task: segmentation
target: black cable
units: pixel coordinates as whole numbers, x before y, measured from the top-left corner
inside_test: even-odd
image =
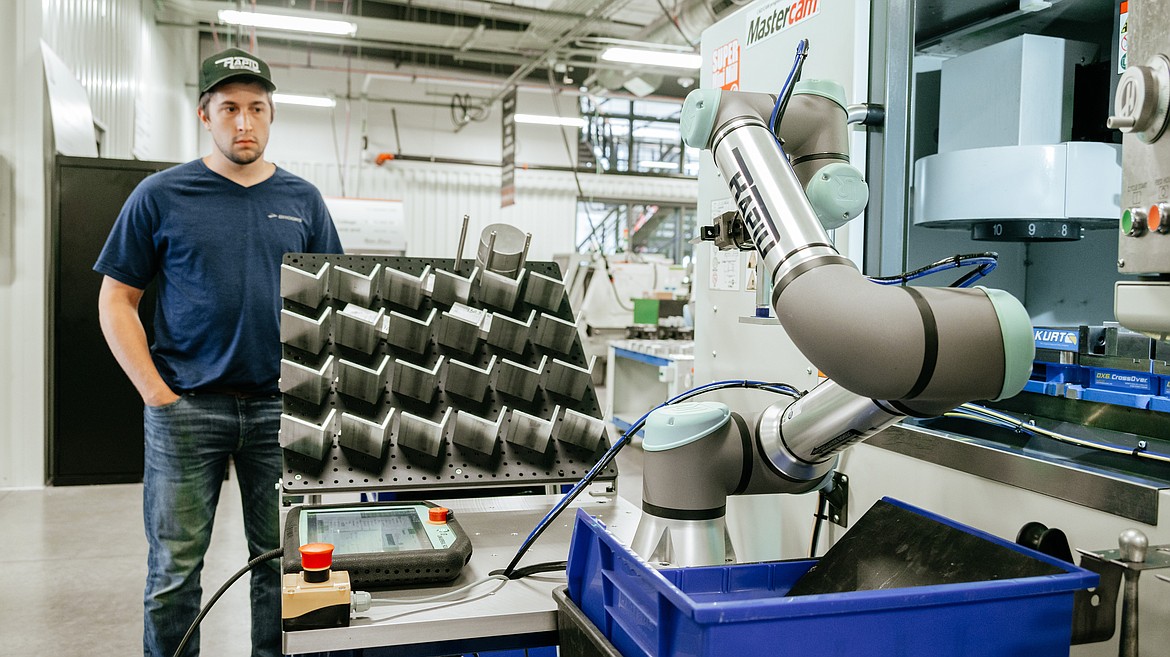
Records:
[[[905,283],[926,271],[945,265],[953,263],[957,266],[961,266],[964,261],[979,258],[990,258],[998,261],[998,253],[994,252],[980,252],[982,253],[958,254],[940,260],[912,271],[890,276],[872,276],[867,278],[873,281],[899,282]],[[976,271],[977,273],[989,265],[981,265]]]
[[[592,470],[592,477],[588,473],[578,485],[561,500],[543,524],[539,525],[518,549],[512,560],[500,573],[511,579],[515,579],[514,575],[517,571],[516,566],[526,553],[557,516],[575,500],[588,486],[614,459],[618,453],[628,442],[630,437],[637,434],[645,423],[644,419],[632,424],[617,442],[612,450],[607,452]],[[803,394],[791,385],[782,383],[758,383],[746,381],[730,381],[721,385],[706,387],[700,387],[682,394],[663,405],[673,405],[707,393],[730,388],[758,389],[798,398]]]
[[[552,520],[578,496],[599,473],[605,470],[625,443],[621,441],[628,436],[637,434],[645,422],[638,422],[630,426],[620,440],[621,446],[609,453],[601,460],[596,468],[596,474],[583,485],[571,491],[562,500],[562,508],[543,525],[538,527],[524,542],[517,551],[513,558],[500,573],[513,580],[517,564],[549,525]]]
[[[252,559],[223,584],[200,611],[188,629],[175,652],[173,657],[181,657],[187,645],[193,636],[199,625],[211,608],[218,600],[238,579],[261,563],[283,556],[283,548],[278,548],[264,553]]]
[[[615,297],[615,301],[621,309],[632,312],[634,308],[623,303],[620,293],[616,285],[615,279],[609,269],[609,264],[607,259],[602,255],[602,262],[605,269],[605,275],[609,283]]]
[[[459,119],[456,112],[458,103],[458,94],[453,94],[450,100],[450,117],[453,124],[457,127],[461,126]]]
[[[818,507],[814,514],[815,518],[809,552],[809,558],[815,558],[819,541],[819,538],[823,523],[826,518],[827,497],[823,491],[819,493]]]
[[[982,277],[989,273],[995,268],[995,264],[984,264],[977,267],[950,284],[950,287],[962,288],[972,281]]]
[[[671,16],[671,15],[661,0],[656,0],[658,5],[659,6],[669,22],[673,25],[676,30],[683,39],[692,49],[696,48],[696,44],[689,39],[679,24],[677,18]]]
[[[516,569],[507,577],[512,580],[521,579],[533,575],[549,572],[558,572],[566,570],[567,566],[567,561],[562,560],[535,564]],[[490,576],[506,574],[504,569],[499,569],[489,572]]]

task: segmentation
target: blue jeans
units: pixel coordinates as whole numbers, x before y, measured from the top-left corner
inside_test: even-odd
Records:
[[[143,511],[149,550],[145,595],[144,654],[150,657],[171,657],[200,608],[202,590],[200,576],[212,531],[215,512],[229,460],[234,461],[242,500],[245,533],[251,559],[279,546],[279,500],[276,486],[281,476],[282,458],[278,442],[281,402],[278,395],[247,398],[216,394],[186,393],[177,402],[161,407],[147,407],[144,412],[145,459]],[[251,573],[252,657],[275,657],[280,655],[280,567],[278,558],[257,566]],[[199,640],[196,632],[183,655],[199,655]]]

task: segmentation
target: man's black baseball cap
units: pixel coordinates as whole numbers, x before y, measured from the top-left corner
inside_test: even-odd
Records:
[[[208,91],[217,85],[233,78],[246,76],[254,78],[265,84],[269,91],[273,91],[277,88],[272,81],[269,66],[261,59],[245,51],[235,48],[231,48],[206,58],[202,63],[200,72],[199,89],[201,94]]]

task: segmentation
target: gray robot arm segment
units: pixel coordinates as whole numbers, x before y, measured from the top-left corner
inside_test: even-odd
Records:
[[[725,530],[723,506],[728,493],[800,492],[814,489],[830,476],[840,452],[908,415],[934,416],[970,400],[1014,396],[1028,380],[1034,351],[1031,323],[1022,305],[1005,292],[981,289],[886,287],[868,280],[835,249],[793,163],[803,156],[845,147],[843,138],[830,135],[845,124],[845,111],[821,113],[819,99],[791,103],[781,128],[793,130],[792,153],[786,155],[765,120],[775,99],[766,95],[700,89],[689,95],[683,108],[682,131],[688,145],[710,149],[772,281],[772,306],[794,345],[830,379],[794,402],[773,404],[747,429],[730,420],[730,409],[660,409],[647,420],[643,511],[633,548],[649,560],[684,565],[723,563]],[[710,428],[683,440],[653,437],[651,422],[657,414],[664,425],[700,410],[712,419]],[[812,181],[829,168],[825,166],[814,170]],[[808,128],[819,120],[830,128]]]
[[[862,397],[887,401],[900,413],[933,416],[969,400],[1014,396],[1028,379],[1033,354],[1031,328],[1025,309],[1011,296],[979,289],[884,287],[868,281],[833,247],[785,153],[765,125],[760,100],[736,98],[737,92],[698,90],[689,95],[683,110],[684,121],[693,122],[683,130],[689,144],[710,147],[773,282],[772,306],[792,341],[810,361],[845,389]]]
[[[785,114],[780,120],[779,131],[783,137],[784,151],[817,217],[826,229],[838,228],[862,213],[868,201],[868,188],[860,171],[849,164],[848,117],[843,88],[834,82],[812,80],[797,83]],[[706,117],[695,106],[704,103],[718,108],[718,119],[724,129],[744,123],[760,122],[769,115],[776,100],[775,96],[758,93],[737,92],[732,94],[712,95],[689,106],[684,105],[684,136],[689,146],[707,148],[716,131],[702,123]],[[709,134],[701,134],[705,128]]]
[[[723,411],[722,418],[713,429],[678,442],[661,439],[663,432],[655,432],[649,425],[644,443],[642,502],[642,515],[632,543],[633,550],[652,563],[684,566],[720,563],[735,556],[728,540],[725,522],[727,496],[763,492],[802,493],[819,487],[831,468],[815,478],[792,479],[766,461],[753,442],[752,423],[731,412],[722,404],[694,403],[660,409],[658,419],[668,418],[663,424],[674,424],[670,419],[705,413],[717,408]]]

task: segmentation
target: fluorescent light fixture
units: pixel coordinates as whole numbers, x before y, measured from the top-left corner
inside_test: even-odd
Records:
[[[559,117],[543,115],[523,114],[518,113],[513,116],[516,123],[522,123],[544,125],[551,125],[582,128],[586,127],[586,121],[582,118],[577,118]]]
[[[285,104],[331,108],[336,107],[336,101],[331,98],[319,96],[313,96],[278,93],[273,93],[273,102]]]
[[[497,90],[502,86],[503,79],[498,80],[485,78],[477,79],[455,76],[449,77],[411,73],[385,72],[371,72],[366,74],[362,89],[367,94],[373,80],[385,80],[404,83],[443,86],[454,86]]]
[[[601,60],[625,63],[685,69],[700,69],[702,60],[701,55],[688,53],[659,51],[617,47],[610,47],[601,54]]]
[[[642,126],[634,128],[634,137],[640,140],[652,140],[678,142],[681,138],[678,128],[648,126]],[[610,133],[614,136],[627,136],[629,132],[629,122],[611,119],[608,123]],[[698,151],[694,151],[694,157],[698,157]]]
[[[642,140],[652,140],[678,142],[681,139],[679,129],[663,127],[644,126],[642,127],[636,127],[633,134],[635,138]]]
[[[323,19],[255,12],[245,12],[233,10],[220,10],[217,15],[220,21],[227,24],[274,29],[348,36],[353,36],[357,30],[357,25],[351,22],[338,20]]]
[[[644,160],[639,162],[640,167],[649,169],[672,170],[679,170],[679,163],[675,162],[657,161]]]

